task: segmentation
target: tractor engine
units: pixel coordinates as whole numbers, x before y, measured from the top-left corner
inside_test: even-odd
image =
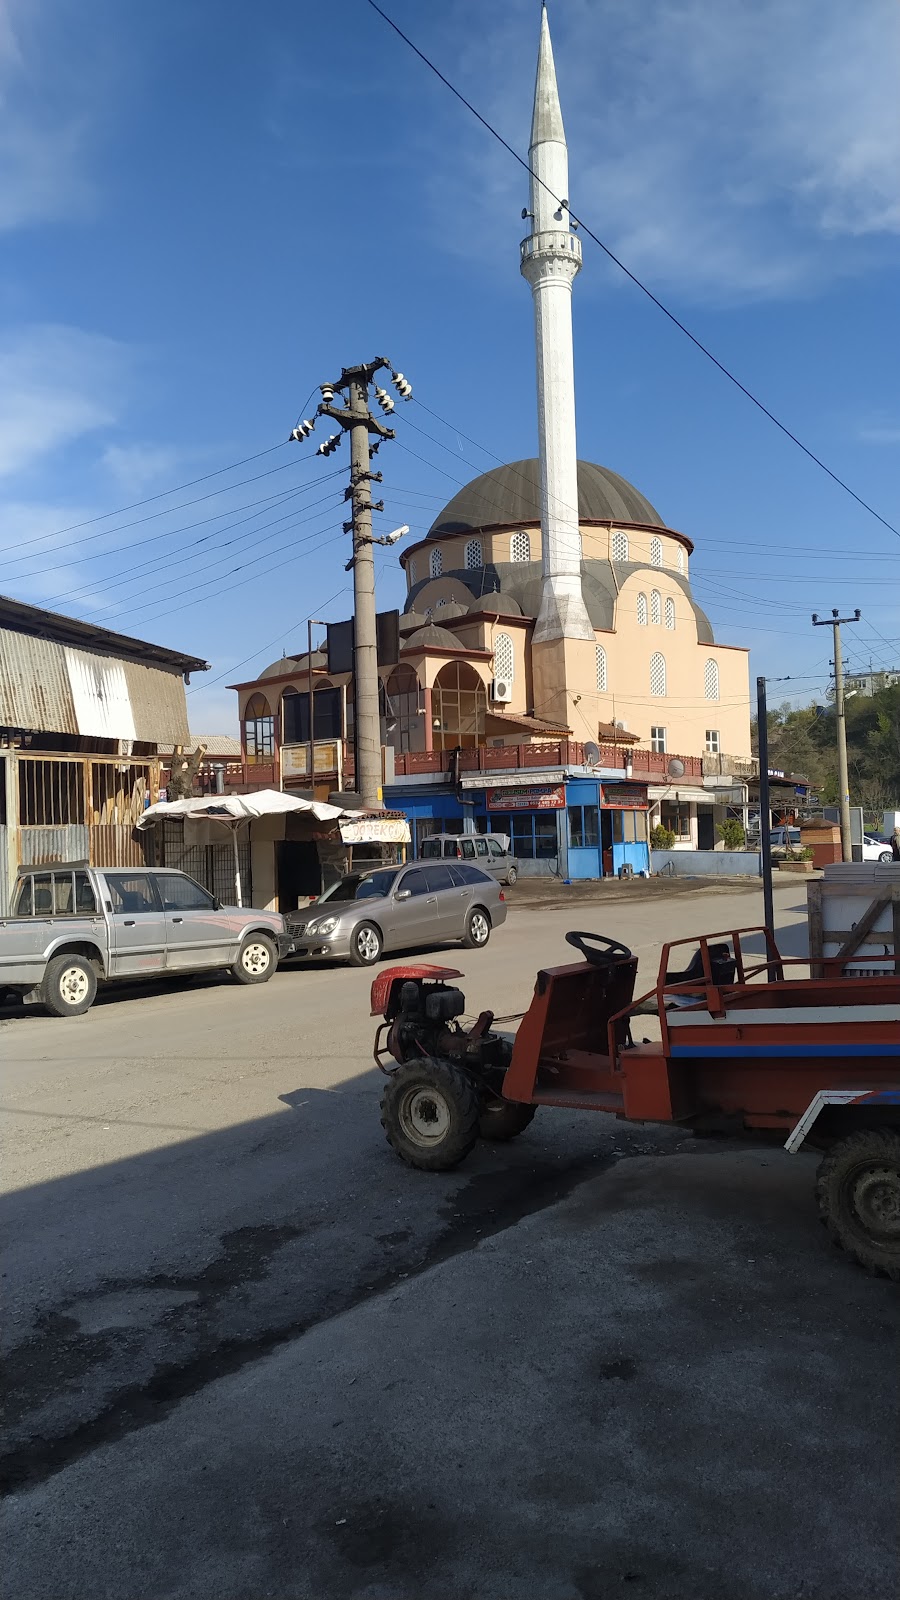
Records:
[[[379,1035],[386,1031],[385,1049],[400,1064],[422,1057],[436,1057],[451,1061],[476,1073],[489,1085],[498,1089],[512,1054],[512,1044],[491,1031],[493,1012],[481,1013],[469,1030],[458,1022],[465,1010],[465,997],[460,989],[445,982],[444,978],[461,976],[456,970],[422,967],[394,968],[375,979],[372,986],[372,1015],[382,1015],[384,1023]]]

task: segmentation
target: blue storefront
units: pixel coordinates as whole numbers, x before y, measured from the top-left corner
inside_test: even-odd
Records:
[[[524,876],[556,876],[563,879],[593,879],[620,874],[624,867],[636,875],[649,872],[647,789],[643,785],[559,772],[531,776],[519,773],[492,778],[466,777],[459,788],[429,784],[395,784],[384,790],[385,805],[406,812],[412,830],[411,855],[418,854],[423,838],[436,832],[494,832],[508,835]]]

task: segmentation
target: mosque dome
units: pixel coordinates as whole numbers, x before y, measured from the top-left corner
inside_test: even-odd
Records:
[[[540,524],[540,462],[535,458],[498,466],[464,486],[443,509],[429,529],[428,538],[435,538],[490,527]],[[597,464],[578,460],[578,515],[583,521],[612,522],[667,527],[661,515],[638,489],[618,474]]]
[[[521,604],[512,596],[503,592],[493,591],[478,596],[473,600],[468,610],[473,613],[485,613],[493,615],[523,616]]]
[[[433,648],[459,650],[461,644],[454,634],[447,630],[433,624],[428,624],[415,632],[405,640],[403,647],[404,651],[411,649]]]

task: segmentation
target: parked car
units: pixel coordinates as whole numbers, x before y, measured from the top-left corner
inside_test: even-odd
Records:
[[[865,834],[863,838],[862,851],[862,860],[867,861],[874,861],[890,863],[893,859],[892,850],[890,842],[872,835]]]
[[[286,915],[286,926],[292,941],[291,955],[306,959],[329,958],[347,959],[355,965],[368,966],[377,962],[383,951],[434,945],[442,941],[459,939],[467,948],[478,949],[487,945],[492,929],[505,921],[507,909],[501,888],[489,875],[468,862],[441,862],[380,869],[347,875],[304,910]]]
[[[422,843],[419,855],[422,860],[448,859],[470,861],[504,884],[513,885],[519,874],[518,860],[509,852],[509,840],[507,835],[460,835],[440,833],[426,838]]]
[[[801,848],[801,831],[798,826],[780,827],[770,829],[770,843],[773,850],[779,849],[786,850],[789,846],[793,851]]]
[[[55,1016],[79,1015],[92,1006],[99,983],[227,968],[241,984],[267,982],[289,944],[281,914],[224,905],[187,875],[176,870],[139,868],[99,869],[75,863],[20,869],[14,889],[12,917],[0,920],[0,988],[23,994],[26,1003],[42,1003]]]

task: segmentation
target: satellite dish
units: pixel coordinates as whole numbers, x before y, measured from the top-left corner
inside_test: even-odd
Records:
[[[685,773],[685,764],[680,758],[671,758],[667,764],[667,772],[670,777],[675,778],[683,777]]]
[[[594,741],[587,741],[584,746],[584,762],[586,766],[593,768],[600,764],[601,757],[601,752],[599,747]]]

